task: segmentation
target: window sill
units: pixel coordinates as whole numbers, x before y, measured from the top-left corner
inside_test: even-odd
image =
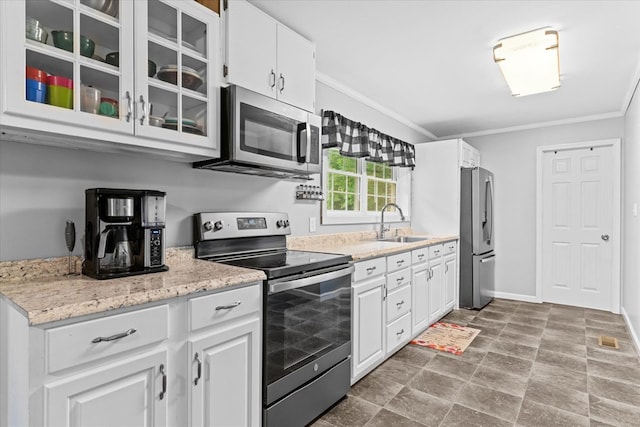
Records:
[[[340,212],[339,214],[330,212],[321,217],[321,225],[328,225],[351,224],[379,224],[381,220],[381,216],[380,213],[372,215],[364,215],[359,212],[350,213]],[[409,223],[411,220],[410,216],[405,216],[404,222],[398,214],[385,213],[385,224],[398,223]]]

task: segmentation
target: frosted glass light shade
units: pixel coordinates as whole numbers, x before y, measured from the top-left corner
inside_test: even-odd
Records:
[[[554,90],[560,86],[559,67],[559,41],[558,32],[550,28],[543,28],[499,40],[493,50],[494,60],[499,66],[513,96],[524,96]]]

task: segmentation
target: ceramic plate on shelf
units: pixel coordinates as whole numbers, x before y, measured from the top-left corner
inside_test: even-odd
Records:
[[[183,126],[186,125],[186,126],[197,127],[197,122],[194,120],[187,118],[183,118],[182,121]],[[175,125],[179,122],[177,117],[165,117],[165,124]]]
[[[191,126],[184,124],[183,123],[182,130],[183,132],[188,133],[199,135],[204,135],[204,133],[199,128],[195,126]],[[177,130],[177,124],[173,123],[173,124],[166,123],[161,126],[164,128],[172,130]]]

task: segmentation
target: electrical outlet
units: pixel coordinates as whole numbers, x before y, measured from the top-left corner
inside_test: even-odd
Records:
[[[309,232],[313,233],[316,232],[316,218],[314,217],[310,217],[309,220]]]

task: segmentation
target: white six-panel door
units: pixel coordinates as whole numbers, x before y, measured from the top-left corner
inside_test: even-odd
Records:
[[[543,301],[605,310],[616,311],[615,297],[620,294],[616,291],[615,270],[620,267],[614,262],[615,245],[619,245],[615,219],[616,190],[616,146],[604,144],[586,147],[543,151],[542,156],[541,187],[541,240],[540,244],[542,296]]]

